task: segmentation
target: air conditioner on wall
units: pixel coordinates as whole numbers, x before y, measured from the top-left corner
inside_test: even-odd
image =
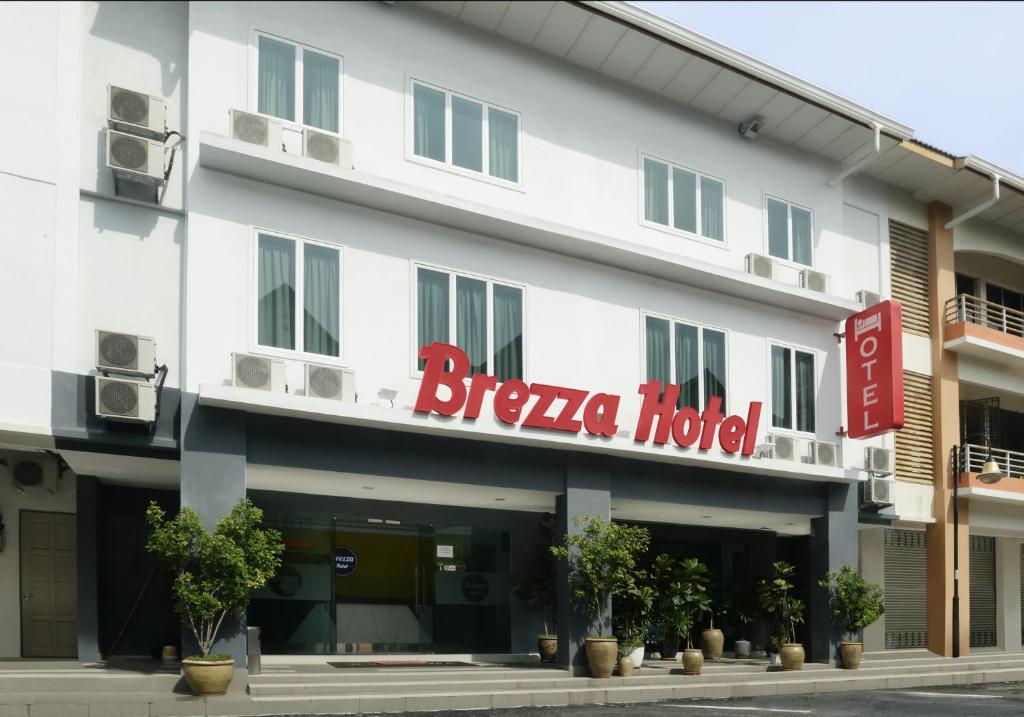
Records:
[[[802,269],[799,274],[799,279],[800,287],[821,293],[827,293],[828,287],[828,278],[826,274],[809,269]]]
[[[159,141],[107,129],[107,166],[117,179],[152,185],[162,185],[164,181],[164,145]]]
[[[786,436],[775,434],[769,434],[768,439],[773,448],[773,458],[780,460],[794,461],[797,460],[796,449],[796,439]]]
[[[230,136],[235,139],[273,149],[282,149],[283,145],[282,136],[282,123],[267,117],[231,108],[229,112]]]
[[[17,490],[28,493],[48,493],[52,494],[57,492],[60,472],[60,467],[57,460],[52,456],[44,453],[22,452],[11,452],[4,455],[13,485]]]
[[[352,147],[349,141],[332,134],[318,131],[308,128],[303,128],[303,154],[307,157],[347,168],[352,168]]]
[[[97,376],[95,380],[95,412],[97,416],[108,420],[135,423],[152,423],[155,419],[156,409],[155,386],[149,382],[117,378],[109,378]]]
[[[155,343],[152,337],[100,330],[96,330],[96,367],[100,372],[147,377],[152,377],[155,373]]]
[[[837,450],[836,444],[832,442],[816,441],[810,441],[808,444],[808,459],[811,464],[835,467],[838,461]]]
[[[869,478],[864,484],[864,503],[882,507],[889,506],[894,504],[894,482],[883,478]]]
[[[775,261],[770,257],[753,253],[745,255],[745,269],[747,273],[767,279],[775,279]]]
[[[353,402],[355,397],[354,372],[350,369],[307,363],[305,367],[305,384],[307,396]]]
[[[867,471],[878,474],[887,475],[891,475],[894,470],[894,452],[888,449],[873,447],[865,447],[865,453],[864,466]]]
[[[162,141],[166,135],[166,105],[162,98],[108,84],[107,113],[108,126],[116,130],[135,135],[143,136]]]
[[[247,388],[262,391],[284,393],[286,387],[285,366],[283,361],[241,353],[232,353],[232,382],[235,387]]]
[[[856,291],[856,301],[862,305],[865,309],[875,305],[881,301],[881,297],[877,292],[873,292],[863,289]]]

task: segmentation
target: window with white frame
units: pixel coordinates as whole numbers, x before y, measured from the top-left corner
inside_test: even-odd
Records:
[[[515,112],[419,82],[412,82],[413,115],[412,120],[412,151],[415,156],[439,162],[460,169],[513,183],[519,183],[520,133],[520,115]]]
[[[772,427],[810,433],[815,433],[816,395],[815,357],[813,353],[781,345],[772,344],[770,361],[771,383]]]
[[[257,109],[259,113],[334,133],[340,133],[342,71],[340,58],[331,54],[278,38],[257,33]]]
[[[686,168],[644,156],[643,165],[644,221],[672,228],[690,234],[717,241],[724,241],[725,230],[724,226],[725,214],[724,202],[725,188],[723,181]]]
[[[257,344],[261,347],[331,357],[340,357],[341,292],[341,251],[339,247],[259,231],[256,235],[256,285],[257,289],[256,326]]]
[[[769,254],[773,257],[813,267],[813,214],[809,209],[769,196],[766,200],[768,243]]]
[[[706,407],[708,399],[713,396],[721,398],[724,412],[727,398],[726,339],[725,332],[657,316],[645,315],[645,349],[646,377],[648,381],[657,380],[664,386],[678,383],[680,390],[677,407],[689,407],[700,410]]]
[[[500,381],[523,378],[523,307],[524,289],[520,287],[440,269],[417,266],[416,271],[417,348],[438,342],[454,344],[465,351],[470,360],[470,374],[478,373],[493,374]],[[419,359],[418,368],[423,370],[423,360]]]

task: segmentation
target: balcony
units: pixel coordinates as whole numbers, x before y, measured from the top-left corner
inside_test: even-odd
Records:
[[[951,351],[1010,366],[1017,369],[1024,367],[1024,313],[968,294],[960,294],[946,302],[944,309],[944,348]]]
[[[974,444],[966,444],[961,447],[960,461],[961,471],[959,478],[960,495],[971,498],[1006,503],[1024,503],[1024,452],[991,447],[991,457],[1000,467],[1003,477],[999,482],[992,484],[985,484],[978,479],[983,463],[988,460],[989,450],[986,446]]]

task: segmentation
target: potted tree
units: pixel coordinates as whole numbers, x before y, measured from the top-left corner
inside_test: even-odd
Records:
[[[265,586],[279,568],[284,547],[279,531],[261,528],[263,512],[248,500],[242,500],[218,521],[212,534],[207,530],[194,510],[184,506],[173,519],[166,519],[164,511],[153,501],[147,509],[146,518],[152,531],[145,546],[173,576],[172,589],[175,609],[193,633],[200,653],[182,660],[184,677],[196,695],[223,694],[232,680],[234,664],[230,655],[210,654],[225,620],[241,614],[248,604],[250,593]]]
[[[703,614],[711,610],[711,599],[707,591],[707,586],[709,581],[707,567],[695,558],[687,558],[679,563],[678,579],[675,584],[677,589],[672,601],[679,607],[679,631],[685,635],[687,648],[683,652],[682,660],[685,674],[697,675],[701,674],[704,658],[702,650],[694,648],[692,637],[693,629],[699,622]]]
[[[874,623],[884,612],[884,593],[880,587],[863,579],[853,566],[845,565],[837,572],[828,572],[826,579],[819,581],[819,585],[829,592],[829,603],[833,622],[842,634],[843,640],[840,645],[840,653],[843,666],[847,669],[859,669],[863,644],[855,639],[865,627]]]
[[[555,597],[556,573],[556,564],[550,548],[555,543],[555,520],[552,514],[544,513],[538,523],[539,540],[531,565],[531,570],[525,578],[518,581],[515,587],[515,594],[520,600],[541,611],[543,618],[543,633],[538,635],[537,644],[541,662],[550,663],[557,662],[558,645],[557,638],[557,627],[555,623],[553,609]]]
[[[728,600],[728,609],[739,631],[739,638],[734,641],[734,658],[745,659],[751,657],[751,643],[747,638],[747,629],[753,621],[756,607],[752,603],[752,591],[735,588]]]
[[[621,676],[629,676],[634,668],[639,668],[642,664],[649,617],[654,602],[654,589],[648,583],[647,573],[639,570],[635,576],[635,584],[617,596],[613,601],[613,618],[615,625],[615,633],[619,639],[619,671]]]
[[[791,581],[795,572],[795,567],[783,561],[775,561],[772,566],[773,574],[761,581],[758,592],[761,606],[771,623],[770,640],[778,649],[783,671],[801,670],[805,657],[803,646],[796,642],[796,625],[803,623],[804,604],[791,594],[794,587]]]
[[[660,654],[662,660],[675,660],[678,652],[678,648],[683,632],[681,622],[680,606],[672,599],[678,592],[679,564],[675,559],[664,553],[657,556],[650,565],[649,575],[654,594],[654,613],[657,617],[656,623],[658,636],[660,637]]]
[[[709,619],[708,628],[703,630],[701,636],[701,648],[704,658],[710,660],[717,660],[721,658],[724,647],[724,634],[721,629],[716,628],[714,624],[716,613],[722,618],[727,617],[729,608],[728,602],[721,597],[720,591],[715,591],[715,596],[709,590],[709,608],[707,612]]]
[[[614,523],[600,516],[584,516],[573,519],[580,532],[564,536],[564,545],[552,546],[550,550],[555,557],[568,560],[570,586],[573,597],[588,617],[592,627],[596,625],[598,634],[586,637],[586,653],[589,669],[593,677],[603,678],[610,677],[615,666],[618,649],[617,637],[606,633],[606,611],[610,600],[635,586],[635,574],[638,558],[648,549],[649,533],[645,527]]]

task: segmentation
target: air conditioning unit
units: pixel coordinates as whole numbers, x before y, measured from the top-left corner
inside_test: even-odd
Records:
[[[58,461],[49,454],[38,452],[11,452],[4,455],[11,475],[13,486],[18,490],[28,493],[48,493],[52,494],[57,492],[60,473],[60,467]]]
[[[118,131],[163,141],[166,135],[166,105],[162,98],[111,85],[108,85],[107,120],[110,127]]]
[[[117,378],[109,378],[97,376],[95,380],[95,415],[108,420],[135,423],[152,423],[155,419],[156,409],[155,386],[149,382]]]
[[[117,179],[154,185],[162,185],[164,181],[164,146],[160,141],[107,129],[107,166]]]
[[[796,439],[786,436],[775,434],[769,434],[768,438],[773,448],[773,458],[779,460],[793,461],[797,460],[796,449]]]
[[[810,441],[808,445],[808,457],[811,464],[835,467],[838,462],[837,448],[836,444],[832,442],[816,441]]]
[[[756,456],[762,459],[775,460],[775,452],[774,445],[767,443],[758,445],[756,451]]]
[[[349,141],[332,134],[322,132],[308,128],[303,128],[303,150],[304,156],[321,161],[348,168],[352,168],[352,147]]]
[[[882,478],[871,478],[864,483],[864,502],[870,504],[882,507],[886,506],[890,506],[894,504],[894,481],[889,480]]]
[[[764,278],[771,279],[775,279],[775,261],[770,257],[753,253],[751,253],[745,256],[745,269],[747,273]]]
[[[799,274],[799,281],[800,287],[821,293],[827,293],[828,287],[828,278],[826,274],[809,269],[802,269]]]
[[[283,361],[257,356],[239,353],[232,353],[232,381],[234,386],[269,392],[276,392],[283,393],[286,387],[285,366]]]
[[[865,459],[864,466],[866,470],[872,473],[887,475],[893,474],[894,468],[894,452],[890,450],[876,447],[865,447]]]
[[[273,149],[283,149],[282,132],[282,123],[276,120],[256,114],[244,112],[236,109],[231,109],[229,113],[230,125],[230,136],[235,139]]]
[[[856,292],[856,301],[862,305],[865,309],[880,303],[881,299],[880,295],[876,292],[873,292],[863,289]]]
[[[147,377],[155,376],[155,343],[152,337],[100,330],[96,330],[96,367],[100,372]]]
[[[305,367],[305,384],[307,396],[353,402],[355,397],[354,372],[350,369],[307,363]]]

